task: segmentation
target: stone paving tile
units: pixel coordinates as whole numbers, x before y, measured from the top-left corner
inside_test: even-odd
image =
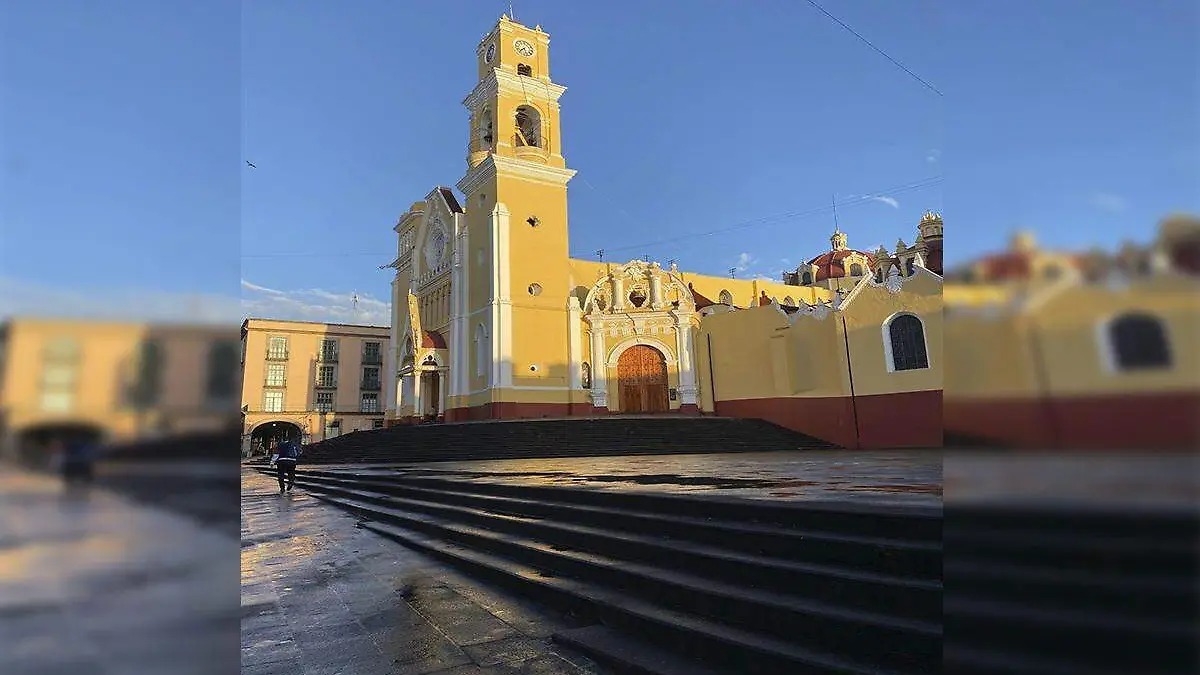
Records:
[[[55,476],[33,473],[0,463],[0,672],[22,675],[37,673],[203,675],[236,672],[238,608],[233,573],[236,568],[237,541],[218,528],[167,510],[149,507],[99,487],[66,491]]]
[[[597,665],[550,642],[548,636],[565,622],[522,599],[482,585],[414,551],[356,526],[357,519],[300,491],[279,495],[275,481],[252,470],[243,473],[242,534],[242,674],[372,675],[607,675]]]

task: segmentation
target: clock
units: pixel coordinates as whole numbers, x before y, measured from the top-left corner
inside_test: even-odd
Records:
[[[425,255],[426,266],[431,270],[436,269],[443,261],[445,255],[446,239],[446,234],[444,229],[439,224],[432,229],[426,242]]]
[[[490,63],[494,60],[496,48],[496,45],[493,43],[488,45],[485,54],[485,62]]]
[[[520,55],[526,57],[532,57],[535,52],[534,46],[529,42],[523,39],[519,39],[514,42],[514,50]]]

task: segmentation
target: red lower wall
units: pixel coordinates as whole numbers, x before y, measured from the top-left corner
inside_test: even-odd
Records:
[[[1086,396],[1042,400],[1028,399],[947,400],[945,404],[946,431],[1022,448],[1107,449],[1192,449],[1200,446],[1200,392],[1173,392],[1175,393]]]
[[[722,416],[759,418],[849,448],[936,448],[942,446],[942,390],[868,396],[848,397],[790,397],[721,401],[717,402],[716,413]]]

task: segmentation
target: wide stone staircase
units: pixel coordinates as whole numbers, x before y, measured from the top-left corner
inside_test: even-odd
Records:
[[[1200,516],[1195,510],[1159,511],[980,504],[945,506],[946,672],[986,675],[1182,675],[1200,672]]]
[[[830,449],[838,446],[758,419],[676,416],[524,420],[404,426],[352,433],[306,446],[303,459],[304,464],[414,462],[516,458],[538,458],[610,455],[751,452],[778,450]]]
[[[362,526],[572,616],[576,626],[554,637],[621,671],[659,675],[703,675],[708,673],[805,674],[940,673],[942,658],[941,512],[939,508],[878,506],[855,503],[798,503],[592,490],[439,477],[436,472],[395,472],[347,467],[335,469],[301,468],[297,484],[322,499],[360,516]]]

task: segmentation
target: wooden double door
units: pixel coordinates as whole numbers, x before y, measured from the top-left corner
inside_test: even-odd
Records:
[[[669,404],[667,371],[664,357],[658,350],[646,345],[635,345],[624,351],[618,359],[617,372],[620,400],[619,413],[656,413],[669,411]]]

